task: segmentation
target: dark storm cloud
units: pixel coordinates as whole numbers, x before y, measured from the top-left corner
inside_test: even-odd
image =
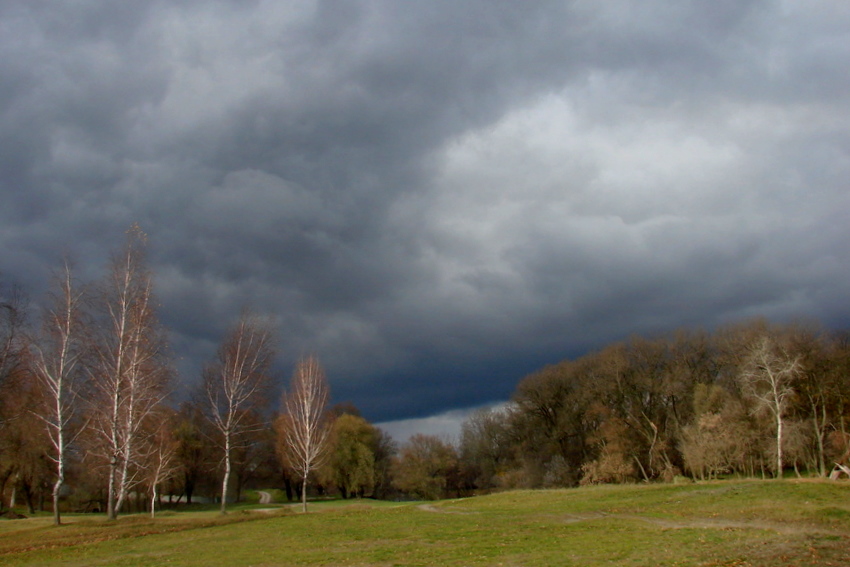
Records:
[[[847,324],[847,304],[850,117],[847,99],[850,11],[842,2],[442,2],[198,2],[174,0],[119,4],[104,2],[1,2],[0,7],[0,192],[0,273],[39,292],[63,249],[71,248],[85,278],[96,276],[132,221],[149,232],[159,294],[187,382],[213,350],[225,327],[245,304],[278,320],[285,367],[306,350],[320,353],[339,399],[351,399],[376,421],[504,400],[520,377],[534,368],[636,332],[665,331],[681,325],[714,325],[752,315],[817,317],[834,326]]]

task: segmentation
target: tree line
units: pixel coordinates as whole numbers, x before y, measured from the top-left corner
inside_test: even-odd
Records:
[[[281,467],[300,474],[302,497],[306,510],[307,479],[321,463],[334,429],[327,418],[328,383],[317,357],[308,355],[298,362],[275,424],[280,443],[269,443],[270,421],[268,412],[275,337],[269,322],[245,311],[226,333],[213,359],[204,368],[202,382],[192,401],[175,410],[168,402],[176,381],[166,332],[158,320],[152,275],[145,260],[146,236],[137,225],[128,230],[126,245],[112,256],[104,280],[84,288],[75,280],[70,262],[64,262],[39,313],[39,325],[30,325],[27,296],[15,287],[0,294],[0,508],[21,498],[32,513],[36,498],[41,509],[49,491],[56,525],[60,523],[63,497],[71,508],[104,511],[111,520],[128,507],[128,498],[138,508],[146,495],[151,499],[145,505],[153,514],[164,490],[190,500],[201,477],[218,476],[221,488],[216,494],[225,513],[231,485],[240,490],[268,453],[276,454]]]
[[[63,261],[53,278],[48,296],[34,310],[20,287],[0,287],[0,512],[22,503],[30,510],[51,508],[57,525],[63,510],[105,513],[110,520],[127,511],[155,511],[168,503],[216,500],[224,514],[230,502],[243,500],[245,488],[277,486],[306,511],[308,494],[350,497],[396,498],[412,496],[395,477],[402,477],[397,444],[383,431],[369,423],[352,404],[329,405],[330,394],[327,379],[317,355],[306,355],[297,362],[290,382],[277,404],[272,399],[276,378],[273,374],[277,339],[269,319],[246,310],[229,327],[188,400],[175,405],[171,400],[178,382],[166,330],[159,321],[152,273],[146,261],[147,235],[135,224],[127,233],[124,245],[113,253],[101,280],[84,286],[76,280],[71,262]]]
[[[475,412],[463,424],[457,444],[429,436],[415,436],[402,448],[393,470],[395,486],[419,498],[455,497],[516,488],[550,488],[606,483],[671,482],[681,479],[710,480],[726,477],[828,476],[837,471],[850,476],[850,378],[850,334],[826,331],[814,323],[772,324],[760,318],[714,330],[681,330],[653,338],[636,336],[580,357],[548,366],[521,379],[507,405]]]
[[[402,445],[363,418],[352,404],[329,406],[330,388],[318,357],[310,355],[300,359],[278,404],[272,402],[277,338],[268,319],[245,310],[228,329],[190,399],[174,407],[169,398],[177,381],[166,331],[159,322],[152,275],[145,258],[146,235],[134,225],[123,247],[113,254],[102,281],[84,287],[75,280],[71,263],[63,262],[33,322],[25,293],[13,287],[0,292],[0,511],[24,501],[29,510],[50,507],[58,525],[62,510],[105,512],[110,519],[125,511],[154,511],[170,501],[218,500],[224,513],[229,502],[242,500],[247,487],[277,487],[306,511],[308,494],[350,497],[434,499],[515,488],[559,487],[583,484],[673,480],[680,476],[710,480],[724,475],[779,476],[785,473],[826,475],[850,456],[850,434],[847,430],[850,360],[850,337],[808,324],[773,325],[760,319],[707,332],[681,330],[656,338],[634,337],[573,360],[565,360],[523,377],[506,406],[476,412],[464,423],[458,440],[417,434]]]
[[[678,475],[704,480],[730,475],[767,477],[788,474],[828,475],[835,465],[846,465],[850,454],[850,436],[847,427],[850,404],[850,341],[845,333],[828,332],[813,324],[773,325],[763,320],[754,320],[710,332],[681,330],[658,338],[634,337],[581,357],[546,367],[522,379],[506,409],[480,411],[465,423],[460,443],[460,489],[480,490],[516,487],[572,486],[582,484],[674,480]]]

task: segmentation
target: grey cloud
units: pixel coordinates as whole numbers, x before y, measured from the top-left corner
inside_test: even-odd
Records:
[[[373,419],[402,418],[503,399],[524,372],[635,332],[661,331],[685,324],[709,326],[757,313],[782,318],[813,314],[833,326],[847,325],[847,194],[850,142],[846,93],[850,11],[840,2],[501,2],[305,2],[151,1],[132,4],[5,2],[0,17],[0,220],[0,271],[39,292],[64,247],[76,252],[83,275],[94,278],[131,221],[147,230],[164,314],[189,383],[212,351],[226,324],[245,305],[274,316],[280,325],[283,368],[307,350],[325,359],[337,397],[353,399]]]

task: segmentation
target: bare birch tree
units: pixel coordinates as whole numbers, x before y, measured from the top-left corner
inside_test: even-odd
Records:
[[[301,476],[301,496],[303,512],[307,512],[306,490],[309,473],[321,465],[325,457],[330,431],[330,425],[324,412],[330,395],[326,377],[317,357],[309,356],[300,360],[293,375],[289,391],[284,394],[282,402],[283,415],[280,429],[284,437],[283,447],[286,454],[285,461]]]
[[[98,344],[99,365],[94,374],[94,384],[98,394],[95,410],[98,415],[96,426],[104,443],[108,467],[107,516],[115,520],[131,486],[138,481],[139,472],[136,466],[140,450],[139,441],[144,432],[143,426],[145,419],[166,396],[170,372],[168,363],[165,336],[156,316],[152,276],[145,263],[146,235],[135,224],[128,232],[128,241],[121,253],[113,258],[103,296],[104,328]]]
[[[53,453],[50,457],[56,467],[56,478],[52,490],[54,522],[57,526],[61,523],[59,504],[60,491],[65,480],[66,452],[75,435],[72,427],[77,408],[77,399],[82,373],[81,360],[85,351],[83,343],[84,337],[83,321],[81,315],[83,295],[73,280],[71,268],[67,260],[57,278],[58,290],[52,297],[51,305],[45,311],[40,340],[33,342],[33,371],[44,394],[43,408],[38,414],[45,424]]]
[[[755,399],[759,408],[766,408],[773,416],[776,428],[776,476],[781,479],[783,468],[783,439],[784,417],[795,391],[791,384],[801,371],[800,358],[793,358],[767,336],[757,341],[746,360],[739,377],[746,392]]]
[[[274,357],[273,333],[266,322],[251,314],[243,314],[235,326],[229,330],[220,347],[215,361],[204,372],[204,389],[209,405],[211,420],[222,436],[225,468],[222,484],[221,512],[226,513],[228,485],[232,469],[232,453],[236,437],[254,423],[249,418],[250,410],[267,400],[268,373]]]

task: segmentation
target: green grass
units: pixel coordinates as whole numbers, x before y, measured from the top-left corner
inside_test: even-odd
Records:
[[[126,517],[112,523],[93,517],[70,517],[68,526],[51,527],[48,518],[0,522],[0,565],[349,565],[372,566],[461,565],[700,565],[709,566],[850,565],[850,484],[821,481],[779,481],[728,481],[679,485],[604,486],[565,490],[511,492],[482,497],[426,504],[361,501],[325,501],[310,504],[311,513],[303,515],[284,505],[274,513],[251,511],[250,506],[222,517],[212,512],[175,512],[151,521],[142,517]]]

